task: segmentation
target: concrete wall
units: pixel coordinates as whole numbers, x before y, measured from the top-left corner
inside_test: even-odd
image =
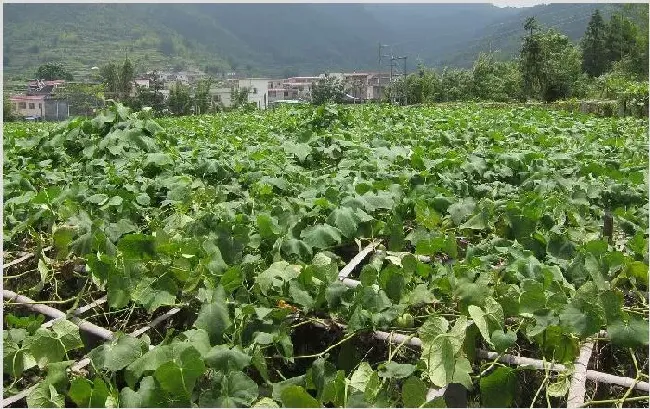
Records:
[[[64,120],[68,119],[69,115],[69,107],[67,101],[61,100],[46,100],[44,110],[44,120],[51,121],[57,121]]]

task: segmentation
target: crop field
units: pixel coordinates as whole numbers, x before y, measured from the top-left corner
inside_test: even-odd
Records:
[[[431,107],[396,107],[383,105],[306,107],[154,120],[116,104],[91,120],[79,118],[62,124],[4,124],[3,406],[58,407],[507,407],[648,407],[648,123],[647,119],[605,118],[532,108]]]

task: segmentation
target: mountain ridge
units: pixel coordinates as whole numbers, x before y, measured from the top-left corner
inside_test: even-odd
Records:
[[[378,44],[383,43],[392,45],[383,51],[408,56],[408,64],[412,70],[418,61],[431,66],[469,66],[479,52],[500,48],[504,59],[516,53],[523,33],[523,19],[535,14],[543,25],[555,25],[576,42],[582,34],[594,8],[608,8],[607,4],[554,4],[523,8],[502,8],[488,4],[237,4],[119,4],[3,4],[3,64],[5,77],[29,77],[44,62],[60,62],[77,76],[88,75],[91,67],[122,60],[127,54],[138,70],[195,67],[216,74],[234,70],[244,75],[284,76],[309,74],[327,71],[351,71],[376,70],[378,66]]]

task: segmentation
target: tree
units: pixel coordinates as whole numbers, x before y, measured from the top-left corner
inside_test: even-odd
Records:
[[[585,34],[581,42],[583,52],[582,63],[582,70],[587,73],[590,77],[595,77],[599,76],[607,70],[609,66],[609,59],[606,44],[607,26],[597,8],[592,15],[587,27]]]
[[[147,76],[150,82],[150,87],[137,87],[136,96],[130,100],[128,105],[135,110],[140,110],[144,107],[151,107],[154,113],[157,115],[161,114],[165,107],[164,95],[160,91],[163,87],[162,79],[158,73],[155,71]]]
[[[12,104],[9,100],[8,96],[6,94],[3,98],[3,122],[11,122],[15,120],[15,116],[12,108]]]
[[[189,88],[181,83],[180,81],[177,81],[170,90],[170,94],[168,100],[168,107],[171,113],[175,115],[186,115],[190,113],[191,104],[192,102],[189,91]]]
[[[610,62],[620,61],[627,56],[633,57],[635,52],[637,52],[637,46],[636,42],[637,36],[637,30],[635,24],[620,13],[613,14],[607,26],[606,41],[605,39],[608,58]]]
[[[119,91],[126,97],[130,94],[132,88],[133,82],[135,78],[133,66],[127,56],[125,59],[120,71],[119,80],[120,87]]]
[[[522,77],[522,85],[524,95],[529,96],[534,95],[539,93],[541,76],[541,54],[542,52],[540,34],[536,33],[537,25],[535,18],[533,17],[527,19],[523,29],[529,31],[529,35],[524,37],[520,53],[519,64]]]
[[[239,88],[233,87],[231,90],[231,107],[236,109],[245,105],[248,101],[249,88],[245,87]]]
[[[100,69],[100,76],[106,88],[106,91],[116,97],[120,87],[119,82],[119,76],[117,66],[113,62],[109,62]]]
[[[335,77],[326,74],[323,78],[319,79],[316,83],[312,83],[312,103],[316,105],[320,105],[328,103],[340,103],[343,99],[344,88],[342,82]]]
[[[211,101],[210,90],[212,83],[212,79],[206,79],[198,81],[195,92],[195,105],[197,114],[203,114],[208,113],[211,107],[212,99]]]
[[[519,66],[522,78],[522,91],[524,96],[542,99],[548,102],[569,97],[575,94],[581,77],[581,58],[579,50],[571,43],[568,37],[552,29],[541,32],[535,32],[534,21],[528,21],[524,28],[529,29],[529,34],[524,39],[520,53]]]
[[[35,75],[37,79],[48,80],[52,80],[63,79],[69,81],[73,81],[73,76],[62,67],[62,65],[53,63],[46,63],[48,64],[41,65],[36,72]]]
[[[105,85],[103,84],[94,85],[90,84],[68,84],[65,88],[56,90],[56,95],[66,100],[70,107],[71,115],[75,115],[92,116],[97,109],[104,105],[104,95]]]
[[[518,99],[521,86],[520,82],[521,78],[516,65],[510,62],[497,61],[492,54],[487,54],[481,53],[475,62],[472,71],[472,89],[471,93],[473,97],[479,100],[486,100],[502,102]]]

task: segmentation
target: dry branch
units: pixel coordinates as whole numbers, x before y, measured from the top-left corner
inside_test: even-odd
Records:
[[[584,402],[586,387],[586,375],[588,363],[593,351],[594,343],[593,341],[587,341],[581,346],[579,357],[574,362],[574,372],[567,397],[567,408],[571,408],[580,407]]]
[[[33,253],[29,253],[29,254],[23,256],[8,263],[3,265],[3,270],[13,266],[21,263],[35,256],[37,254]],[[52,248],[53,247],[50,246],[43,248],[43,252],[46,252],[52,249]]]
[[[362,250],[345,266],[341,270],[338,275],[339,279],[347,278],[357,265],[358,265],[364,260],[367,255],[374,251],[375,247],[381,243],[378,241],[373,241]]]
[[[36,304],[30,299],[7,290],[3,290],[3,298],[6,299],[16,300],[20,303],[28,302],[24,306],[35,311],[54,318],[51,322],[57,319],[65,318],[66,314],[54,308],[40,304]],[[112,335],[107,340],[112,338],[115,335],[110,331],[106,329],[75,318],[69,320],[77,325],[82,329],[104,338],[108,334]],[[138,337],[148,330],[179,312],[180,308],[173,308],[173,309],[151,321],[152,322],[148,325],[129,334],[134,337]],[[36,384],[12,396],[2,400],[2,407],[8,406],[25,398],[36,388]],[[77,309],[72,314],[79,315],[107,301],[105,296],[88,305]],[[71,365],[71,371],[76,372],[87,366],[91,361],[89,357],[85,357]],[[92,331],[88,331],[88,326],[96,327],[103,336],[99,335]]]

